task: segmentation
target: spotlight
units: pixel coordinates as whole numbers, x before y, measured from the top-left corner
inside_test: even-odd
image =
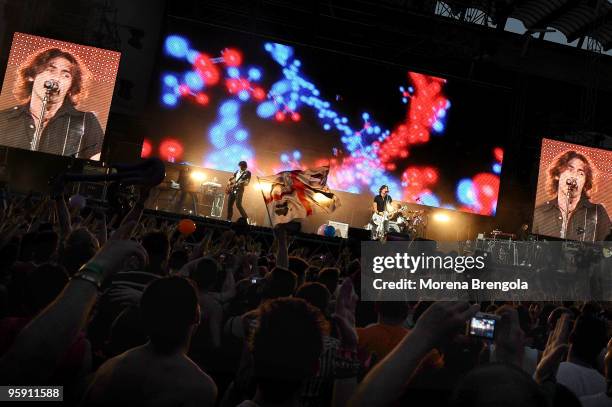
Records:
[[[272,183],[268,182],[261,182],[261,181],[253,185],[256,191],[264,191],[269,192],[272,186]]]
[[[206,175],[202,172],[198,171],[194,171],[191,173],[191,177],[194,181],[201,182],[202,182],[206,180]]]
[[[438,222],[442,223],[446,223],[450,221],[450,216],[445,213],[439,212],[438,212],[433,215],[433,219]]]

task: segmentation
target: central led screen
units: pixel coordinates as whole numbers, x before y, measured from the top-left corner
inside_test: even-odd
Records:
[[[246,160],[253,175],[267,175],[284,170],[330,165],[329,185],[332,189],[373,196],[383,184],[388,185],[392,199],[435,207],[440,207],[485,215],[494,215],[497,207],[503,151],[510,101],[509,93],[498,89],[411,71],[391,66],[305,47],[299,47],[200,25],[191,28],[181,21],[181,25],[171,23],[169,33],[164,37],[160,71],[156,87],[159,96],[151,130],[143,142],[143,156],[155,155],[172,162],[184,162],[219,170],[236,171],[238,161]]]

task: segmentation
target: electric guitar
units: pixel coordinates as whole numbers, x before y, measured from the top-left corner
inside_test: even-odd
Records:
[[[382,226],[385,221],[387,221],[394,216],[394,215],[407,209],[407,206],[403,206],[399,208],[394,210],[389,211],[385,210],[382,215],[378,213],[374,213],[372,216],[372,222],[377,226]]]
[[[225,191],[226,194],[235,193],[239,188],[247,183],[247,180],[242,180],[243,176],[247,173],[245,171],[236,179],[233,177],[229,180],[227,185]]]

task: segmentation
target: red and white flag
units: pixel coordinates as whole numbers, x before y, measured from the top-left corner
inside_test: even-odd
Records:
[[[330,213],[340,206],[340,200],[327,186],[327,178],[329,171],[329,166],[303,170],[284,171],[272,176],[258,177],[265,203],[273,226],[282,223],[287,223],[294,219],[304,218],[312,214],[315,208],[319,208],[325,212]]]

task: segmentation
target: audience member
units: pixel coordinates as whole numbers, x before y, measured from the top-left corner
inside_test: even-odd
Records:
[[[145,406],[162,405],[192,405],[213,406],[217,396],[217,388],[212,379],[187,357],[191,336],[200,319],[200,312],[196,289],[189,281],[181,277],[167,277],[152,282],[143,293],[140,306],[143,324],[149,337],[148,343],[110,359],[99,368],[86,394],[82,404],[89,406],[140,405]]]
[[[242,402],[239,407],[251,407],[276,405],[289,406],[299,406],[299,397],[300,390],[305,380],[316,373],[323,346],[322,339],[325,323],[321,313],[301,299],[281,298],[263,303],[258,310],[258,323],[251,342],[251,351],[253,356],[254,376],[257,388],[253,399]]]
[[[409,332],[404,326],[408,313],[408,307],[407,303],[401,301],[393,302],[379,302],[374,305],[378,316],[378,322],[367,327],[363,328],[357,328],[357,332],[359,339],[359,349],[372,355],[374,361],[379,361],[385,358]]]
[[[557,381],[568,388],[578,397],[582,397],[602,393],[606,391],[606,382],[604,376],[596,370],[597,358],[605,345],[607,340],[606,326],[605,322],[588,314],[577,318],[575,322],[569,338],[569,349],[567,361],[561,363],[558,370],[557,377]]]
[[[611,406],[612,344],[606,331],[611,315],[608,303],[569,301],[557,303],[487,301],[480,305],[501,316],[493,342],[465,336],[465,324],[479,308],[478,304],[421,301],[416,303],[359,301],[362,283],[359,245],[324,249],[298,235],[289,242],[287,225],[279,224],[273,229],[274,241],[242,220],[231,228],[211,222],[190,236],[178,234],[173,225],[143,213],[143,199],[121,211],[107,224],[103,210],[89,208],[69,210],[59,188],[52,201],[44,197],[37,203],[30,197],[21,203],[15,200],[0,208],[0,381],[16,385],[63,385],[66,404],[99,405],[214,405],[219,391],[221,407],[314,406],[452,405],[591,406]]]

